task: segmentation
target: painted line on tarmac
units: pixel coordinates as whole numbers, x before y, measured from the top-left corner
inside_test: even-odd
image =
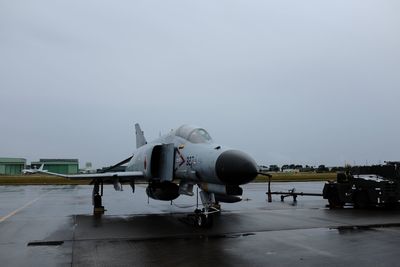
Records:
[[[15,215],[19,212],[28,207],[39,200],[46,195],[48,194],[46,193],[29,202],[23,206],[13,211],[7,215],[3,217],[0,217],[0,223],[4,222],[6,220]]]

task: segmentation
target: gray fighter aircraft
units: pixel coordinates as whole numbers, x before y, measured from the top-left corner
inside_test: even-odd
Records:
[[[139,124],[135,124],[137,149],[133,156],[117,164],[110,168],[129,162],[125,172],[108,172],[93,174],[63,175],[46,171],[41,171],[50,174],[60,176],[70,179],[91,179],[94,185],[93,194],[93,202],[94,208],[102,208],[101,201],[104,183],[113,183],[116,190],[122,190],[122,183],[129,183],[134,193],[135,181],[146,181],[148,185],[146,191],[149,198],[165,201],[171,201],[182,195],[194,196],[194,184],[200,188],[200,198],[203,205],[203,210],[195,209],[195,223],[201,227],[208,227],[212,225],[212,214],[220,211],[219,202],[235,203],[242,200],[243,189],[239,186],[253,181],[258,174],[256,162],[246,153],[214,143],[211,137],[205,129],[189,125],[184,125],[153,141],[148,143]]]

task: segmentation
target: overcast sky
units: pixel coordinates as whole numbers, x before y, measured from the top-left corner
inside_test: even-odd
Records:
[[[113,164],[129,156],[135,149],[134,123],[139,122],[149,141],[184,123],[196,124],[207,129],[216,142],[246,151],[260,164],[320,164],[333,165],[377,163],[387,160],[400,160],[400,1],[334,0],[218,1],[133,1],[54,1],[14,1],[0,0],[0,157],[25,157],[29,161],[41,158],[79,158],[82,167],[88,160],[96,167]]]

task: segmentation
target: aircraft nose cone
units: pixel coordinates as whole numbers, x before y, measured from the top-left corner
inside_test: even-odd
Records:
[[[238,185],[245,184],[255,179],[257,175],[257,165],[255,161],[248,155],[243,152],[236,150],[229,150],[224,152],[217,158],[216,163],[216,172],[219,179],[226,184],[231,185]]]

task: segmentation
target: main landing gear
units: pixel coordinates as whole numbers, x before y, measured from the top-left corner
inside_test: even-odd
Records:
[[[198,207],[194,212],[194,220],[195,226],[203,228],[211,228],[213,224],[213,217],[215,214],[220,212],[220,205],[216,202],[214,194],[203,191],[200,192],[200,197],[204,208],[200,210]],[[198,200],[197,203],[198,205]]]
[[[100,215],[104,214],[105,210],[103,204],[102,206],[103,187],[103,181],[101,180],[94,180],[94,185],[92,193],[93,215]]]

